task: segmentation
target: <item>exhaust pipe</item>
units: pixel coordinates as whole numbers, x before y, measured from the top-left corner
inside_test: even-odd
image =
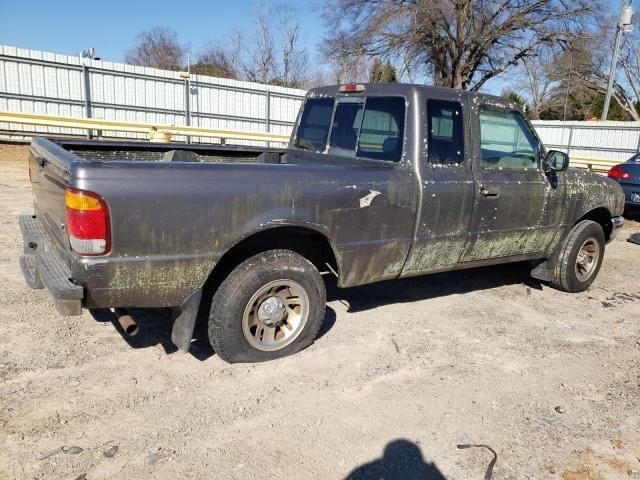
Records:
[[[126,309],[120,308],[115,308],[114,312],[117,318],[118,322],[126,334],[130,336],[134,336],[138,334],[139,330],[137,323],[133,317],[128,313]]]

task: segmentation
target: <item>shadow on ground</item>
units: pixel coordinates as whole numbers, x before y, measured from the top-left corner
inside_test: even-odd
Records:
[[[625,219],[634,221],[639,222],[640,222],[640,207],[635,208],[631,208],[627,207],[624,212],[624,215]]]
[[[418,446],[411,441],[400,439],[388,443],[384,450],[382,457],[357,467],[345,477],[345,480],[445,480],[447,479],[433,463],[426,463]]]
[[[115,314],[110,309],[97,309],[89,311],[96,321],[103,322],[110,322],[130,347],[136,349],[153,347],[159,345],[163,348],[166,354],[173,354],[179,350],[171,341],[171,334],[174,318],[172,309],[164,308],[150,309],[152,308],[142,309],[131,308],[126,310],[138,321],[139,333],[134,336],[127,335],[119,323]],[[199,312],[195,330],[189,353],[200,361],[206,360],[215,354],[208,340],[207,323],[209,314],[205,312]],[[331,307],[327,306],[323,323],[315,340],[322,337],[332,328],[336,321],[336,313]]]
[[[382,282],[374,284],[344,289],[337,289],[335,278],[326,276],[328,301],[340,301],[349,305],[349,312],[358,312],[390,304],[412,302],[456,294],[489,289],[511,284],[522,284],[524,288],[542,289],[541,283],[529,276],[530,266],[526,263],[502,265],[469,270],[436,274]],[[133,348],[146,348],[160,345],[168,355],[178,351],[171,341],[171,332],[174,316],[172,309],[133,309],[127,309],[137,321],[140,328],[138,335],[132,337],[127,335],[119,324],[114,313],[107,309],[94,310],[90,312],[96,320],[102,322],[111,322],[127,343]],[[208,315],[211,299],[210,295],[203,299],[189,353],[199,360],[204,361],[215,353],[209,344],[207,331]],[[327,334],[336,323],[336,312],[327,305],[324,321],[317,338],[318,339]]]
[[[328,282],[327,289],[328,301],[336,300],[346,302],[349,307],[349,312],[359,312],[385,305],[412,302],[456,294],[461,294],[481,290],[485,290],[507,285],[522,284],[524,288],[542,290],[542,283],[530,276],[531,267],[529,262],[508,264],[421,276],[383,282],[345,289],[338,289],[335,284],[335,278]]]

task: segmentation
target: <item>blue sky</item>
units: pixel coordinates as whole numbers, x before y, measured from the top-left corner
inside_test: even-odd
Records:
[[[99,2],[88,0],[0,0],[0,44],[78,56],[80,51],[93,47],[102,60],[121,62],[127,50],[134,44],[136,35],[141,31],[158,26],[168,26],[177,31],[180,41],[189,44],[193,57],[209,39],[224,42],[225,36],[235,29],[251,31],[256,1],[252,0],[186,0],[170,2],[143,0],[103,0]],[[311,6],[323,0],[290,0],[291,4],[298,5],[298,18],[304,30],[304,40],[312,61],[316,60],[317,45],[321,42],[324,27],[317,12]],[[483,90],[493,93],[499,93],[508,81],[508,74],[488,82]],[[620,0],[609,0],[609,9],[617,12]]]
[[[120,0],[85,1],[75,0],[0,0],[0,44],[73,55],[90,47],[95,48],[97,56],[109,61],[122,61],[125,53],[133,44],[137,33],[156,26],[168,26],[176,30],[181,41],[189,43],[194,54],[209,40],[222,40],[234,29],[251,30],[255,4],[254,0],[188,0],[170,2],[139,0],[124,1]],[[301,8],[313,2],[300,1],[299,19],[305,30],[308,47],[312,53],[320,39],[322,25],[317,14],[308,7],[306,11]]]

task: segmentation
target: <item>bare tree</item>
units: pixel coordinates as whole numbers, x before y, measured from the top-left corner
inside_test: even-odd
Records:
[[[565,98],[581,96],[580,102],[584,106],[588,105],[587,98],[591,98],[592,107],[589,112],[594,116],[600,116],[609,76],[609,65],[612,52],[610,38],[612,32],[604,29],[601,33],[590,38],[576,39],[568,44],[566,51],[557,57],[555,69],[557,77],[566,87],[567,93]],[[625,83],[620,77],[614,77],[612,98],[620,113],[617,115],[640,121],[637,103],[639,99],[633,85],[634,70],[631,49],[628,45],[627,55],[623,55],[622,67],[626,74],[629,81]],[[612,111],[611,119],[615,116]]]
[[[332,83],[366,82],[369,78],[370,62],[363,56],[355,56],[335,56],[328,61],[331,69],[331,73],[330,77]]]
[[[619,65],[624,75],[624,80],[615,81],[614,90],[616,103],[625,105],[626,109],[635,120],[640,120],[638,113],[638,107],[640,103],[640,36],[637,30],[631,35],[625,35],[622,47],[620,61]]]
[[[156,27],[149,30],[139,33],[136,38],[136,45],[125,54],[125,62],[131,64],[168,70],[181,70],[184,64],[184,59],[186,51],[185,47],[179,42],[175,31],[167,27]]]
[[[273,32],[269,20],[269,14],[267,4],[260,2],[256,8],[256,13],[254,21],[255,25],[255,31],[251,43],[251,47],[248,53],[247,61],[245,62],[244,69],[247,80],[254,82],[264,83],[268,83],[273,76],[275,69],[275,49]]]
[[[239,79],[241,75],[241,68],[242,38],[240,32],[236,32],[226,39],[226,47],[222,47],[220,43],[209,42],[199,54],[196,63],[191,66],[191,72],[197,74],[206,75],[221,78]]]
[[[585,25],[596,18],[600,0],[329,0],[323,8],[324,19],[334,32],[325,39],[325,49],[340,57],[363,55],[412,58],[420,62],[426,74],[431,76],[435,84],[456,88],[478,90],[488,81],[536,53],[540,46],[551,44],[585,29]]]
[[[277,64],[277,71],[276,75],[277,79],[283,86],[296,87],[300,87],[306,82],[309,69],[309,63],[308,54],[302,44],[301,35],[301,27],[296,15],[296,11],[292,9],[291,5],[284,3],[278,3],[274,10],[275,23],[277,27],[279,35],[279,42],[280,58]]]
[[[549,108],[552,100],[553,87],[557,84],[557,79],[553,73],[555,65],[554,58],[554,52],[549,49],[543,48],[538,52],[536,56],[523,59],[520,77],[512,84],[529,99],[528,106],[531,119],[540,119],[542,114]]]
[[[289,87],[300,87],[305,84],[309,73],[308,55],[302,44],[300,23],[297,19],[295,9],[291,4],[283,3],[270,4],[263,2],[257,4],[255,20],[255,31],[252,37],[252,41],[248,46],[244,71],[248,80],[279,85]]]

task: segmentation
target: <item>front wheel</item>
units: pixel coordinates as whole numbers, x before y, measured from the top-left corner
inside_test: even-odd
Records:
[[[311,344],[316,336],[324,317],[326,297],[324,282],[315,266],[301,255],[289,250],[271,250],[253,256],[236,267],[222,283],[213,296],[209,319],[208,331],[210,343],[217,354],[224,360],[231,363],[242,362],[260,362],[282,357],[298,352]]]
[[[596,222],[586,220],[576,224],[567,237],[563,242],[554,271],[553,279],[551,283],[554,287],[567,292],[581,292],[587,290],[595,279],[600,269],[603,260],[605,248],[605,237],[602,227]]]

